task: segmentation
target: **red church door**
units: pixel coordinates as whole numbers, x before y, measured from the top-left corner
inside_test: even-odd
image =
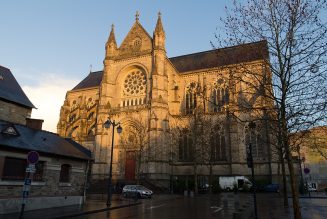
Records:
[[[135,152],[133,151],[126,151],[126,155],[125,170],[125,180],[126,180],[130,181],[135,180],[135,173],[136,165],[135,156]]]

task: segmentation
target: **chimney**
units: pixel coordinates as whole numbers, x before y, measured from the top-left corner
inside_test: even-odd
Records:
[[[42,125],[44,121],[45,120],[39,119],[26,118],[26,125],[27,127],[39,130],[42,130]]]

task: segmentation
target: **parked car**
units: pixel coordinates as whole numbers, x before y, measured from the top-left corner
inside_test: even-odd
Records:
[[[277,192],[278,194],[279,190],[279,184],[269,184],[265,186],[264,189],[265,192]]]
[[[151,198],[153,194],[153,192],[145,187],[141,185],[125,185],[122,191],[123,197],[129,197],[146,198]]]

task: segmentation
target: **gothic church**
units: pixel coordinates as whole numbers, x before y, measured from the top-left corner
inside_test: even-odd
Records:
[[[135,22],[119,47],[116,42],[113,25],[105,48],[104,67],[102,71],[92,72],[71,90],[67,92],[65,100],[60,112],[60,119],[57,126],[59,136],[73,139],[92,151],[94,160],[91,171],[93,180],[102,180],[108,178],[112,143],[113,147],[113,181],[129,181],[146,180],[161,187],[169,188],[174,180],[197,179],[200,183],[207,180],[210,174],[215,177],[230,175],[251,175],[246,162],[246,149],[250,139],[252,143],[256,175],[271,180],[277,173],[276,164],[273,160],[269,126],[265,119],[257,119],[255,130],[249,131],[248,123],[256,117],[264,118],[264,113],[254,113],[239,106],[245,103],[255,105],[270,104],[264,98],[246,94],[247,83],[233,81],[233,75],[243,75],[244,66],[254,69],[263,74],[267,71],[265,61],[269,58],[266,42],[262,41],[174,57],[167,57],[165,45],[166,37],[160,13],[152,36],[143,28],[137,14]],[[122,133],[118,134],[116,129],[105,128],[104,124],[109,118],[122,126]]]

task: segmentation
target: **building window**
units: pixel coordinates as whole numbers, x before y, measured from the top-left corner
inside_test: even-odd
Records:
[[[189,162],[193,161],[193,139],[188,134],[184,132],[180,137],[179,142],[179,161]]]
[[[197,97],[196,93],[197,85],[194,81],[187,86],[187,87],[185,99],[186,99],[186,114],[192,114],[194,110],[197,106]]]
[[[1,175],[2,180],[24,180],[26,174],[27,160],[25,159],[15,158],[9,157],[5,157],[4,165],[3,169],[2,176]],[[35,165],[36,171],[33,175],[33,180],[36,181],[42,181],[43,177],[44,162],[40,161]]]
[[[67,183],[70,182],[71,169],[71,165],[67,164],[62,164],[64,165],[61,165],[60,177],[59,182]]]
[[[258,124],[254,130],[252,130],[250,129],[248,123],[245,127],[245,145],[248,149],[250,142],[252,146],[252,154],[253,158],[258,159],[264,159],[264,154],[263,150],[265,143],[263,138],[261,134],[259,133],[258,133],[261,129],[260,124],[258,127]]]
[[[213,84],[212,95],[212,102],[211,100],[212,106],[212,111],[215,112],[221,112],[224,106],[229,103],[229,93],[227,84],[223,79],[219,79]]]
[[[226,159],[226,144],[225,133],[221,126],[216,126],[212,132],[210,140],[211,150],[211,161],[225,161]]]
[[[137,70],[135,70],[128,74],[124,82],[124,92],[125,94],[134,96],[135,95],[143,95],[145,94],[146,86],[146,75],[143,71]]]

